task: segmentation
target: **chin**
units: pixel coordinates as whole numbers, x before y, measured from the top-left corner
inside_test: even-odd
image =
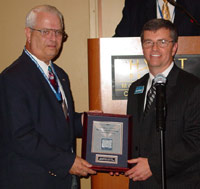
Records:
[[[151,62],[150,65],[152,67],[156,67],[160,66],[160,63],[155,62]]]
[[[47,54],[48,59],[50,60],[54,59],[57,55],[58,54]]]
[[[51,57],[55,57],[58,53],[58,51],[51,51],[47,53],[47,56]]]

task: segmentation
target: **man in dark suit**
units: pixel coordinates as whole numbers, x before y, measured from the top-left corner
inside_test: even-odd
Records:
[[[160,17],[160,15],[162,19],[162,13],[158,10],[161,10],[162,6],[160,2],[164,2],[157,0],[125,0],[125,5],[123,11],[123,16],[120,22],[116,28],[114,37],[135,37],[140,36],[143,25],[149,20]],[[183,12],[180,9],[172,7],[171,21],[174,23],[178,31],[178,35],[181,36],[199,36],[200,34],[200,25],[198,26],[194,23],[192,23],[191,19]],[[176,0],[176,4],[177,3],[182,6],[199,22],[200,22],[200,1],[188,0]]]
[[[80,176],[85,176],[97,173],[91,169],[91,165],[86,161],[77,156],[75,152],[75,141],[76,137],[81,137],[82,133],[81,113],[75,113],[68,75],[63,70],[52,62],[52,61],[59,53],[65,37],[63,16],[55,7],[47,5],[34,7],[27,15],[25,32],[26,36],[26,45],[21,56],[15,62],[2,72],[1,77],[3,96],[1,100],[3,109],[4,124],[1,125],[1,133],[0,178],[0,189],[73,189],[78,188],[78,181],[75,175]]]
[[[178,47],[177,41],[178,39],[174,25],[169,21],[161,19],[154,19],[147,22],[144,26],[141,37],[143,52],[149,68],[149,73],[144,76],[132,84],[129,90],[128,97],[127,114],[133,115],[133,128],[132,139],[133,137],[132,159],[128,161],[134,166],[124,174],[130,178],[130,188],[139,189],[161,189],[161,168],[160,145],[160,134],[156,129],[156,120],[155,101],[154,99],[148,112],[146,110],[147,91],[150,90],[152,81],[158,73],[163,74],[166,79],[166,129],[164,133],[165,146],[166,174],[166,185],[168,189],[196,189],[200,183],[200,133],[200,80],[195,76],[180,69],[174,64],[173,59]]]

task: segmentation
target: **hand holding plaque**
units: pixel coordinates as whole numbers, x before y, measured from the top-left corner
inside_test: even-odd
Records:
[[[82,157],[94,166],[91,168],[100,171],[106,171],[111,172],[109,171],[123,172],[129,169],[127,161],[130,157],[131,143],[130,139],[131,133],[130,131],[131,127],[131,117],[127,115],[110,114],[96,113],[84,113],[83,139],[82,146]]]

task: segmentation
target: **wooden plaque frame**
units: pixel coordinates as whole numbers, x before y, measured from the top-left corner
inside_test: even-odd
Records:
[[[131,135],[132,121],[131,116],[127,115],[116,114],[94,113],[86,113],[85,111],[84,116],[83,134],[82,151],[82,157],[94,166],[91,168],[98,171],[107,172],[123,172],[127,171],[130,167],[127,161],[131,156]],[[112,142],[112,146],[110,148],[102,147],[102,140],[107,140]],[[101,129],[95,129],[95,123],[98,123],[98,128],[102,125]],[[103,134],[103,138],[93,134],[97,131],[99,135]],[[98,152],[92,150],[96,145]],[[115,126],[120,126],[116,132],[113,127],[117,128]],[[107,136],[106,132],[114,137]],[[115,148],[116,152],[112,151],[111,148]],[[118,142],[121,145],[117,145]]]

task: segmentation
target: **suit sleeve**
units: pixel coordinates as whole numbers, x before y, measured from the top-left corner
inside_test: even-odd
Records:
[[[176,136],[178,138],[176,143],[170,143],[170,137],[168,134],[168,138],[165,138],[166,144],[165,158],[166,160],[166,175],[168,178],[178,175],[186,170],[193,172],[198,170],[198,166],[194,166],[199,164],[200,154],[200,100],[199,96],[200,92],[200,86],[199,84],[190,91],[192,91],[189,96],[185,97],[185,102],[180,102],[183,106],[177,106],[175,110],[174,116],[171,121],[171,124],[167,124],[167,127],[179,127],[175,133],[171,132],[170,135],[175,135],[171,137],[172,141]],[[154,153],[149,156],[149,162],[151,169],[154,174],[158,180],[160,177],[160,163],[158,159]],[[172,129],[176,131],[176,128]],[[170,128],[166,128],[166,130],[168,129]]]
[[[67,175],[74,162],[76,155],[72,153],[70,149],[60,147],[60,146],[55,144],[51,144],[47,138],[43,134],[40,130],[36,129],[36,127],[41,129],[45,126],[44,122],[39,119],[35,119],[35,114],[43,114],[47,118],[52,115],[47,115],[47,112],[40,112],[41,110],[33,107],[37,107],[35,101],[31,97],[27,85],[23,85],[22,83],[27,81],[20,81],[14,78],[7,77],[4,74],[2,82],[4,93],[3,99],[5,103],[4,111],[6,112],[6,124],[4,124],[4,129],[5,133],[9,133],[10,137],[10,143],[14,152],[21,157],[26,159],[35,164],[39,165],[45,169],[49,172],[51,172],[58,176],[63,177]],[[49,124],[47,120],[46,125]],[[41,101],[37,103],[42,103]]]
[[[117,25],[114,36],[112,37],[126,37],[130,36],[130,27],[131,23],[129,22],[131,22],[130,18],[131,20],[130,15],[131,17],[130,11],[132,7],[131,8],[131,4],[130,0],[125,0],[125,5],[122,12],[123,15],[121,20],[119,24]]]
[[[77,113],[76,111],[74,118],[75,116],[74,120],[75,130],[75,135],[78,139],[78,137],[81,138],[82,136],[82,130],[83,128],[81,120],[82,113]]]

